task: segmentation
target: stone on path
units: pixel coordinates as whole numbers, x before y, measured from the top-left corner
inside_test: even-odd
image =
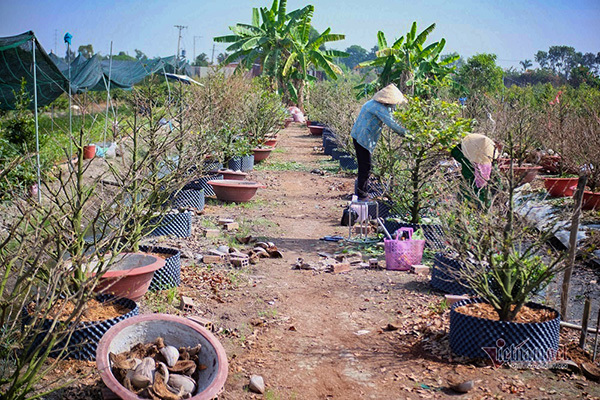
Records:
[[[262,376],[256,375],[252,375],[250,379],[249,388],[249,390],[256,393],[263,394],[265,391],[265,385]]]

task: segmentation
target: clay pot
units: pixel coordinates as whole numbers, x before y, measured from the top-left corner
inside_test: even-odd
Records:
[[[253,148],[254,156],[254,160],[257,164],[258,163],[264,160],[269,157],[273,149],[274,148],[255,148],[254,150]]]
[[[258,188],[263,188],[267,187],[257,182],[248,181],[222,180],[220,181],[212,181],[208,182],[212,187],[218,199],[227,202],[247,202],[255,195]]]
[[[577,185],[578,181],[578,178],[545,178],[544,182],[545,188],[549,191],[550,196],[555,197],[568,197],[573,195],[572,187]]]
[[[584,191],[583,196],[582,209],[587,210],[600,210],[600,192],[598,192]]]
[[[117,324],[107,331],[98,344],[96,355],[96,363],[102,379],[105,385],[120,398],[126,400],[136,400],[140,398],[122,386],[112,373],[108,354],[113,353],[117,354],[129,350],[137,344],[153,342],[158,337],[162,337],[167,344],[176,347],[194,347],[200,344],[199,363],[208,367],[201,371],[197,383],[197,389],[191,400],[207,400],[215,398],[223,389],[228,373],[228,362],[224,348],[217,338],[205,328],[190,319],[166,314],[146,314],[127,319]]]
[[[273,138],[268,138],[264,141],[263,145],[267,146],[274,147],[276,146],[278,141],[277,137]]]
[[[547,172],[553,174],[557,173],[559,170],[560,163],[561,159],[561,156],[555,155],[549,156],[551,155],[544,155],[540,160],[539,165]]]
[[[108,271],[104,272],[96,289],[97,292],[110,293],[118,297],[122,297],[130,299],[134,301],[139,301],[147,291],[153,278],[155,271],[165,266],[165,259],[142,253],[124,253],[110,266]]]
[[[87,145],[83,147],[83,159],[93,159],[96,153],[96,146],[94,145]]]
[[[322,135],[324,127],[322,126],[313,125],[309,125],[308,127],[312,135],[318,136]]]
[[[225,169],[222,169],[217,172],[224,177],[223,178],[223,179],[228,180],[238,180],[242,181],[245,180],[248,174],[244,172],[238,171],[229,170]]]
[[[516,181],[519,185],[532,182],[538,174],[542,167],[529,164],[524,164],[520,166],[513,165],[514,177]],[[510,169],[510,164],[506,165],[501,165],[500,170],[508,174]]]

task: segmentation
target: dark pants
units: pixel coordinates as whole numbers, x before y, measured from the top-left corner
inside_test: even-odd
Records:
[[[371,157],[371,153],[367,149],[362,146],[353,138],[353,143],[355,148],[358,166],[358,175],[356,183],[356,188],[355,193],[358,197],[363,199],[368,197],[368,180],[371,172],[372,162]]]

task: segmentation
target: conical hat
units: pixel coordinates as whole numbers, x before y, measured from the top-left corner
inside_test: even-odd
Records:
[[[495,157],[495,142],[483,134],[468,134],[462,141],[462,150],[464,155],[471,163],[490,164]]]
[[[376,93],[372,99],[378,102],[385,104],[401,104],[408,103],[406,99],[398,88],[394,84],[390,84]]]

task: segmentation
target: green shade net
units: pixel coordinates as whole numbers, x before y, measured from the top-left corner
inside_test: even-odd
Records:
[[[10,110],[14,108],[14,92],[19,92],[22,78],[26,79],[26,89],[33,100],[33,44],[35,42],[37,70],[38,98],[38,107],[48,105],[63,93],[68,93],[69,64],[59,57],[53,54],[48,55],[37,41],[33,32],[29,31],[23,34],[10,37],[0,38],[0,109]],[[83,93],[87,91],[100,91],[107,90],[110,82],[110,88],[130,89],[149,75],[162,71],[171,73],[176,71],[190,75],[191,69],[188,62],[181,59],[178,63],[175,56],[145,60],[126,61],[122,60],[103,60],[96,54],[88,60],[80,54],[70,63],[70,74],[72,93]]]
[[[34,48],[37,67],[37,84],[38,106],[44,106],[49,104],[61,94],[68,91],[68,80],[38,42],[33,32],[29,31],[20,35],[9,37],[0,38],[0,109],[9,110],[14,109],[15,98],[14,93],[20,90],[22,78],[26,79],[26,89],[32,102],[30,107],[33,108],[34,91],[33,78],[33,54]]]

